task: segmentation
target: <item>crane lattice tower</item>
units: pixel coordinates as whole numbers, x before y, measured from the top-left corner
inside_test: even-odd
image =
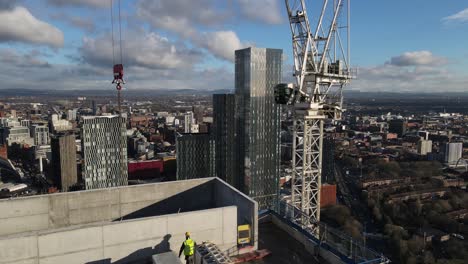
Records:
[[[294,126],[293,155],[292,166],[293,166],[291,203],[295,209],[292,214],[293,219],[304,227],[311,228],[314,233],[318,235],[318,228],[317,224],[320,219],[320,195],[322,168],[322,149],[324,120],[329,119],[336,120],[341,119],[342,107],[342,89],[350,82],[352,75],[350,64],[350,22],[350,0],[313,0],[307,1],[308,9],[305,0],[285,0],[292,34],[294,65],[294,70],[293,74],[296,80],[295,93],[290,102],[294,107]],[[316,11],[309,14],[308,10]]]

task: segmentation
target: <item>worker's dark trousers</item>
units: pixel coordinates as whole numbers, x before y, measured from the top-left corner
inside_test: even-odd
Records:
[[[194,255],[190,255],[192,256],[185,256],[186,264],[194,264]]]

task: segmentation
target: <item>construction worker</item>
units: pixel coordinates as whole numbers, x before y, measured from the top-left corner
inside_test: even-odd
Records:
[[[194,256],[196,243],[190,238],[190,233],[188,232],[185,233],[186,240],[182,243],[179,253],[179,259],[181,255],[183,251],[184,252],[186,263],[187,264],[194,264]]]

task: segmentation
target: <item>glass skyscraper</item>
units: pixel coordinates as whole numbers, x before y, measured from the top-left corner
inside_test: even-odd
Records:
[[[186,134],[182,134],[176,137],[177,172],[177,180],[181,180],[194,179],[208,177],[213,177],[215,173],[214,157],[215,155],[214,141],[208,133],[190,133]]]
[[[86,190],[119,186],[126,186],[128,183],[127,147],[126,126],[126,119],[118,116],[84,116],[82,119],[81,138],[83,158],[83,176]]]
[[[282,69],[282,49],[250,48],[235,51],[235,82],[236,112],[235,116],[237,129],[237,152],[239,163],[236,167],[239,184],[239,189],[257,201],[260,209],[266,209],[272,207],[277,198],[279,188],[280,144],[280,106],[275,103],[274,87],[281,83]]]
[[[216,142],[215,147],[215,164],[216,176],[224,180],[232,186],[239,189],[239,182],[236,169],[237,164],[236,151],[236,124],[235,120],[236,102],[234,94],[213,94],[213,125],[212,130],[213,138]]]

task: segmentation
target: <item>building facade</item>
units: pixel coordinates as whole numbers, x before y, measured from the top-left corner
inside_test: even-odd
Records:
[[[40,146],[45,145],[49,145],[50,143],[49,129],[47,126],[41,125],[33,125],[31,128],[31,136],[32,138],[33,136],[35,145]]]
[[[333,137],[331,136],[326,136],[323,140],[323,153],[322,158],[323,156],[322,167],[322,183],[324,184],[326,183],[331,184],[335,182],[335,142]]]
[[[418,142],[417,148],[418,150],[418,154],[421,155],[427,155],[427,154],[432,152],[432,141],[430,140],[421,140],[419,141]]]
[[[212,140],[210,134],[205,134],[197,133],[195,134],[182,134],[177,136],[176,141],[177,180],[183,180],[200,178],[213,177],[215,173],[214,159],[213,158],[215,154],[214,144],[214,140]]]
[[[254,47],[235,51],[235,81],[237,140],[237,152],[239,163],[237,167],[240,190],[257,201],[260,209],[266,209],[272,207],[277,199],[279,188],[280,142],[280,106],[275,103],[274,87],[281,83],[282,49],[252,48]]]
[[[403,137],[403,136],[406,132],[406,130],[407,122],[401,119],[393,119],[395,120],[390,120],[388,126],[389,124],[389,129],[388,129],[390,133],[394,133],[398,134],[398,137]]]
[[[86,189],[91,189],[104,188],[118,186],[124,186],[128,184],[128,178],[126,124],[126,119],[122,117],[114,115],[115,116],[85,116],[82,120],[81,137],[83,158],[84,162],[82,167],[84,183]]]
[[[184,132],[187,133],[191,133],[191,130],[193,122],[194,116],[193,112],[190,112],[190,111],[184,114]]]
[[[76,184],[78,182],[77,173],[76,150],[75,134],[60,134],[58,135],[54,135],[51,139],[52,161],[54,181],[59,189],[63,192],[69,191],[69,188]]]
[[[31,146],[34,145],[34,140],[30,135],[30,131],[28,127],[18,126],[14,126],[16,127],[6,127],[2,128],[2,139],[0,143],[1,144],[6,144],[10,146],[14,143],[16,143],[22,145],[27,145]]]
[[[216,177],[223,179],[232,186],[239,189],[239,180],[237,176],[236,165],[238,162],[236,156],[236,124],[235,120],[236,102],[234,94],[213,94],[213,121],[212,134],[215,141],[215,165]]]
[[[446,143],[444,147],[444,158],[444,162],[448,164],[455,165],[462,156],[463,152],[463,143],[459,142],[453,142],[451,143]]]

